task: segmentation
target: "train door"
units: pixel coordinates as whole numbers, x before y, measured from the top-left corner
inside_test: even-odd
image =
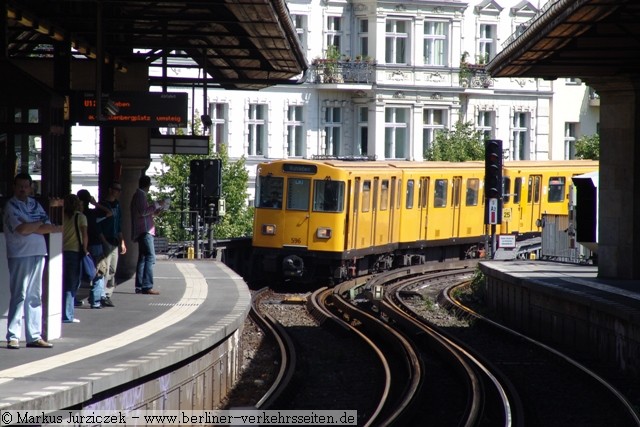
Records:
[[[287,213],[284,217],[284,231],[283,235],[287,236],[282,246],[297,247],[308,247],[309,241],[310,196],[311,186],[311,180],[308,178],[301,178],[289,177],[287,181],[286,206]]]
[[[361,177],[356,177],[353,182],[349,181],[349,196],[353,195],[352,210],[346,210],[351,213],[346,228],[347,232],[346,247],[345,249],[354,249],[357,244],[356,237],[357,229],[360,199]],[[348,200],[351,200],[350,196]]]
[[[423,240],[427,240],[428,224],[428,197],[429,193],[430,177],[421,177],[419,182],[418,207],[420,214],[420,222],[419,226],[420,234],[419,238]]]
[[[522,192],[523,194],[523,177],[515,177],[514,182],[512,197],[512,204],[513,208],[511,213],[513,217],[512,220],[512,227],[510,232],[518,231],[522,230],[524,226],[523,222]]]
[[[460,220],[461,222],[460,213],[460,200],[462,177],[458,176],[454,176],[452,180],[452,185],[453,187],[451,203],[452,213],[452,237],[460,237]]]
[[[536,220],[541,217],[541,195],[542,175],[530,175],[528,180],[527,199],[525,223],[526,231],[532,231],[537,230]]]
[[[372,216],[371,208],[372,196],[372,181],[366,178],[362,183],[361,191],[359,196],[360,202],[360,206],[358,216],[358,220],[354,222],[353,226],[355,231],[354,236],[354,244],[355,248],[367,248],[372,246],[371,238]]]
[[[378,215],[378,209],[379,187],[379,178],[375,177],[373,180],[372,197],[372,204],[371,227],[370,241],[373,246],[376,246],[376,242]]]
[[[396,185],[396,177],[392,177],[390,185],[389,213],[389,227],[387,241],[390,242],[397,242],[397,238],[396,234],[397,230],[397,227],[395,223],[396,219],[396,211],[395,207],[396,203],[396,196],[397,192]]]

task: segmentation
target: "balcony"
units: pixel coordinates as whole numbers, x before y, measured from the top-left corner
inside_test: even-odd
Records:
[[[319,84],[364,84],[369,85],[374,82],[376,65],[375,61],[361,61],[322,59],[315,59],[311,64],[309,77],[307,81]]]
[[[459,81],[461,86],[467,88],[488,88],[492,87],[494,83],[492,78],[486,73],[485,65],[471,64],[464,62],[461,65],[459,75]]]

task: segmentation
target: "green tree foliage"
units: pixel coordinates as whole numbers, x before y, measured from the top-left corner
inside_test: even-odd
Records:
[[[172,241],[183,241],[193,239],[189,215],[182,212],[189,210],[189,193],[188,180],[190,173],[190,160],[213,158],[222,159],[222,196],[225,200],[226,214],[219,223],[214,225],[214,238],[226,238],[248,236],[252,234],[253,214],[253,209],[247,206],[247,188],[249,177],[244,157],[232,163],[228,157],[227,148],[223,145],[218,153],[211,156],[199,155],[163,155],[161,159],[163,164],[161,170],[156,169],[152,172],[155,176],[157,190],[151,195],[155,199],[169,199],[171,203],[170,211],[158,217],[156,224],[158,231],[158,235],[166,237]],[[195,129],[199,129],[198,123]]]
[[[592,135],[586,135],[581,137],[577,140],[575,144],[576,150],[576,158],[583,159],[599,160],[600,142],[598,133]]]
[[[432,161],[452,161],[457,162],[484,159],[484,137],[482,133],[474,128],[473,123],[460,121],[455,124],[453,129],[446,129],[437,133],[432,144],[425,152],[425,159]]]

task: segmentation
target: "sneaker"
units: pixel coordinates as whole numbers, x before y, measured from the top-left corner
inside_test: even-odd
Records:
[[[101,309],[102,307],[103,306],[99,304],[97,305],[93,305],[92,304],[91,309]]]
[[[75,299],[74,302],[74,306],[76,307],[80,307],[84,305],[82,304],[84,304],[82,300]]]
[[[143,294],[154,295],[158,295],[160,294],[159,291],[153,290],[155,289],[149,288],[151,289],[144,289],[140,292]]]
[[[26,344],[27,347],[44,348],[52,348],[53,346],[51,343],[47,342],[42,339],[37,340]]]
[[[115,307],[113,303],[110,298],[108,296],[101,299],[101,305],[104,307]]]
[[[142,289],[140,288],[136,288],[135,291],[136,294],[138,294],[142,293]]]
[[[7,348],[10,349],[18,349],[20,348],[19,343],[19,341],[15,339],[13,339],[8,341],[7,342]]]
[[[71,320],[63,320],[63,323],[80,323],[80,320],[76,318],[75,318]]]

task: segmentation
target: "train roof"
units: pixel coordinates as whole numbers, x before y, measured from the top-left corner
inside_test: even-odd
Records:
[[[480,160],[476,161],[457,162],[437,161],[412,161],[392,160],[388,161],[384,160],[364,160],[358,159],[350,160],[339,158],[337,159],[321,159],[317,160],[307,159],[282,159],[266,162],[268,164],[275,164],[290,163],[324,165],[342,169],[372,169],[387,168],[391,167],[401,169],[459,169],[484,167],[484,161]],[[598,161],[590,160],[564,160],[562,161],[545,160],[541,161],[504,161],[504,167],[511,168],[528,168],[532,169],[541,168],[551,168],[564,169],[574,167],[585,167],[598,168]]]

